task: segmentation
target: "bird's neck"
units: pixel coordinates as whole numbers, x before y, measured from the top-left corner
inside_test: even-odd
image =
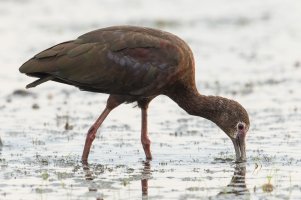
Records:
[[[222,98],[224,97],[214,96],[209,96],[201,95],[197,90],[197,89],[186,88],[182,88],[180,89],[176,89],[170,94],[167,95],[174,101],[189,114],[192,115],[199,116],[207,119],[210,120],[215,123],[218,124],[219,121],[222,113],[222,112],[226,110],[224,109],[228,99]]]

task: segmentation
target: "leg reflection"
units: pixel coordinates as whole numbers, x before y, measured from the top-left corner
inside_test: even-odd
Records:
[[[93,174],[93,170],[91,170],[88,163],[86,161],[86,163],[82,165],[83,171],[85,175],[85,180],[93,180],[94,179]]]
[[[142,194],[144,197],[148,195],[148,179],[150,179],[151,173],[151,167],[150,162],[149,160],[145,160],[147,161],[143,162],[144,167],[141,175],[141,182]]]

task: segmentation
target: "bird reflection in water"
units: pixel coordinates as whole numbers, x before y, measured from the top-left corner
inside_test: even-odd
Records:
[[[148,179],[150,179],[151,175],[151,166],[149,160],[145,160],[147,161],[143,162],[144,167],[141,175],[141,183],[142,193],[143,197],[147,197],[148,193]]]
[[[0,138],[0,155],[1,155],[3,144],[1,140],[1,136]]]
[[[250,193],[247,187],[246,186],[245,175],[246,177],[246,167],[245,163],[236,163],[234,169],[234,173],[230,182],[225,188],[215,196],[210,198],[217,199],[230,199],[235,198],[239,196],[240,199],[249,199],[250,197]],[[149,195],[148,188],[148,180],[151,179],[151,164],[149,160],[147,160],[143,162],[143,168],[141,174],[141,183],[142,199],[148,199],[148,193]],[[84,163],[83,168],[83,170],[85,174],[85,179],[88,180],[93,180],[93,171],[91,171],[88,165]],[[93,191],[93,188],[89,188],[89,191]]]
[[[150,160],[145,160],[147,161],[143,161],[143,168],[141,174],[141,185],[142,195],[142,199],[147,199],[148,197],[148,179],[152,178],[151,177],[151,169]],[[88,163],[86,162],[87,163],[83,163],[82,167],[85,175],[85,180],[90,181],[91,181],[95,178],[94,174],[93,169],[90,168]],[[89,191],[96,191],[98,190],[90,185],[89,187]],[[91,185],[93,186],[93,184]]]
[[[234,173],[230,182],[223,190],[222,192],[218,193],[217,197],[225,198],[227,199],[236,196],[240,196],[240,198],[244,199],[248,199],[249,196],[250,198],[250,193],[247,187],[246,186],[245,178],[246,174],[246,167],[245,163],[236,163],[234,169]]]
[[[234,173],[230,182],[221,192],[216,195],[216,199],[228,199],[233,198],[236,196],[240,196],[240,198],[244,199],[248,199],[249,196],[250,198],[250,194],[248,188],[247,189],[245,179],[246,171],[246,167],[245,163],[236,163],[234,169]],[[151,167],[149,161],[145,161],[147,162],[144,162],[144,166],[141,177],[141,186],[143,198],[141,199],[147,199],[148,195],[148,179],[150,179],[151,173]],[[213,199],[215,199],[214,196]]]
[[[93,170],[90,170],[90,168],[88,164],[89,163],[86,163],[82,165],[83,169],[83,171],[85,174],[85,179],[88,180],[93,180],[94,179],[93,176]]]

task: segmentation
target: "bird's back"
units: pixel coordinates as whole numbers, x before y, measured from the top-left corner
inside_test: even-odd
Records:
[[[51,80],[76,86],[84,90],[114,94],[120,94],[138,96],[147,96],[159,94],[179,80],[194,81],[194,66],[192,53],[187,44],[176,36],[169,33],[158,30],[148,28],[128,26],[117,26],[97,30],[87,33],[74,40],[62,43],[45,50],[36,55],[20,67],[20,72],[46,80]]]

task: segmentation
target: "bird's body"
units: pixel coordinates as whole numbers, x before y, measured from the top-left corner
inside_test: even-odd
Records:
[[[137,101],[139,106],[142,110],[142,132],[141,139],[147,158],[152,158],[149,147],[150,143],[147,134],[147,110],[149,102],[158,95],[167,95],[190,114],[203,117],[212,121],[225,131],[232,140],[234,144],[237,157],[245,159],[242,150],[238,150],[233,140],[235,132],[239,133],[238,123],[242,124],[243,137],[249,127],[248,115],[242,106],[236,102],[225,98],[200,95],[196,89],[194,61],[192,52],[187,44],[178,37],[170,33],[150,28],[127,26],[117,26],[97,30],[85,34],[74,40],[62,43],[45,50],[35,56],[20,67],[20,72],[40,79],[26,86],[33,87],[50,80],[72,85],[87,91],[111,94],[108,100],[106,109],[90,129],[87,136],[85,148],[82,159],[86,161],[97,130],[111,110],[122,103]],[[244,136],[241,140],[244,144]]]
[[[187,86],[195,86],[194,79],[194,66],[192,53],[186,43],[176,36],[166,32],[154,30],[155,29],[127,26],[121,26],[96,30],[83,35],[77,39],[59,44],[44,51],[36,55],[21,67],[20,71],[29,75],[39,77],[43,80],[52,80],[76,86],[83,90],[112,94],[131,96],[134,100],[166,93],[177,81],[185,81]]]

